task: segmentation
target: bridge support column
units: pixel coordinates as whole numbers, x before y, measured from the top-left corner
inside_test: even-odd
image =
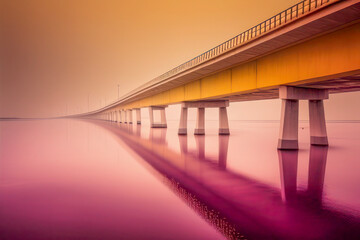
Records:
[[[178,132],[179,135],[187,135],[187,122],[188,108],[184,107],[182,107],[181,110],[180,118],[180,122]]]
[[[136,118],[137,124],[141,124],[141,110],[142,109],[138,108],[134,110],[136,110]]]
[[[282,100],[281,121],[278,145],[278,149],[298,149],[298,122],[299,100],[309,100],[310,128],[311,144],[318,145],[328,145],[326,130],[325,116],[324,114],[323,99],[328,99],[328,91],[324,89],[305,88],[285,86],[281,86],[279,89],[279,96]]]
[[[283,99],[282,102],[281,114],[280,131],[278,145],[278,149],[298,149],[298,117],[299,101],[297,100],[291,100]]]
[[[188,108],[197,108],[197,114],[196,127],[194,133],[196,135],[205,135],[205,108],[219,108],[219,135],[228,135],[230,134],[226,107],[230,106],[229,105],[229,101],[225,100],[210,100],[208,101],[186,102],[182,102],[182,107],[181,111],[180,122],[178,133],[180,135],[187,134],[187,116]]]
[[[127,123],[127,114],[126,110],[122,110],[123,116],[123,123]]]
[[[229,129],[228,118],[227,111],[226,107],[220,107],[219,110],[219,135],[228,135],[230,134]]]
[[[309,100],[309,109],[310,131],[310,140],[311,144],[316,145],[328,145],[325,117],[324,110],[323,100]]]
[[[132,124],[132,111],[133,110],[129,109],[127,111],[127,122],[128,124]]]
[[[122,109],[121,112],[121,122],[124,123],[126,122],[126,118],[125,113]]]
[[[198,108],[197,110],[196,127],[194,131],[194,134],[197,135],[204,135],[205,133],[205,108]]]
[[[150,106],[149,108],[149,112],[150,122],[151,128],[167,128],[166,116],[165,109],[168,106]],[[154,122],[154,118],[153,111],[155,110],[159,110],[160,112],[160,123],[156,123]]]

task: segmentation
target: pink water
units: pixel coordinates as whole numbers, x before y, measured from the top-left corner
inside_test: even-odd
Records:
[[[310,147],[308,123],[301,123],[299,131],[299,151],[277,151],[276,147],[279,123],[274,122],[230,122],[231,132],[230,137],[217,135],[217,122],[207,122],[206,136],[194,136],[190,127],[188,136],[177,136],[177,122],[168,122],[168,129],[151,129],[145,121],[142,126],[110,123],[102,121],[64,120],[40,120],[36,121],[0,121],[0,239],[227,239],[247,238],[252,239],[355,239],[359,237],[360,207],[360,158],[360,123],[328,123],[329,147]]]

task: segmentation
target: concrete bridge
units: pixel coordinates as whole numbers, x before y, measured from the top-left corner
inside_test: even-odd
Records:
[[[282,104],[280,133],[278,145],[278,149],[298,149],[298,116],[299,100],[307,100],[309,104],[310,130],[310,143],[314,145],[328,145],[323,100],[328,99],[329,94],[360,90],[360,8],[360,0],[304,0],[227,41],[150,81],[136,89],[109,105],[98,110],[72,116],[115,121],[129,124],[133,124],[133,111],[136,112],[136,123],[141,124],[141,108],[149,108],[151,128],[167,128],[165,109],[169,104],[182,104],[178,134],[183,135],[187,134],[187,108],[197,108],[197,122],[194,134],[205,134],[205,108],[219,108],[219,134],[230,134],[227,113],[227,108],[231,102],[281,98]],[[161,122],[154,122],[153,111],[161,111]]]

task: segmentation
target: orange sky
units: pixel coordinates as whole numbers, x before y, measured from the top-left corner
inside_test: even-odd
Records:
[[[64,0],[60,1],[38,0],[0,0],[0,117],[33,117],[52,116],[87,111],[89,98],[89,109],[95,109],[115,100],[118,95],[118,83],[120,87],[120,96],[174,67],[232,37],[294,4],[298,0],[245,0],[155,0],[147,1],[133,0],[129,1],[113,0]]]

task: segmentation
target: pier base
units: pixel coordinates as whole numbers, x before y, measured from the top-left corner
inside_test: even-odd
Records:
[[[165,109],[168,106],[150,106],[149,109],[150,124],[151,128],[167,128],[166,116]],[[155,123],[154,120],[153,111],[155,110],[159,110],[160,112],[160,123]]]
[[[197,108],[197,112],[196,127],[194,131],[194,135],[205,135],[205,108],[219,108],[219,135],[228,135],[230,134],[226,107],[230,106],[229,105],[229,101],[225,100],[210,100],[206,101],[195,101],[183,102],[181,110],[180,121],[178,132],[179,135],[187,135],[187,118],[188,108]]]
[[[280,131],[278,145],[278,149],[298,149],[298,122],[299,100],[308,100],[309,102],[310,133],[310,142],[314,145],[328,145],[325,117],[324,112],[323,99],[328,99],[328,90],[324,89],[305,88],[286,86],[281,86],[279,89],[279,96],[282,100],[281,118]]]

